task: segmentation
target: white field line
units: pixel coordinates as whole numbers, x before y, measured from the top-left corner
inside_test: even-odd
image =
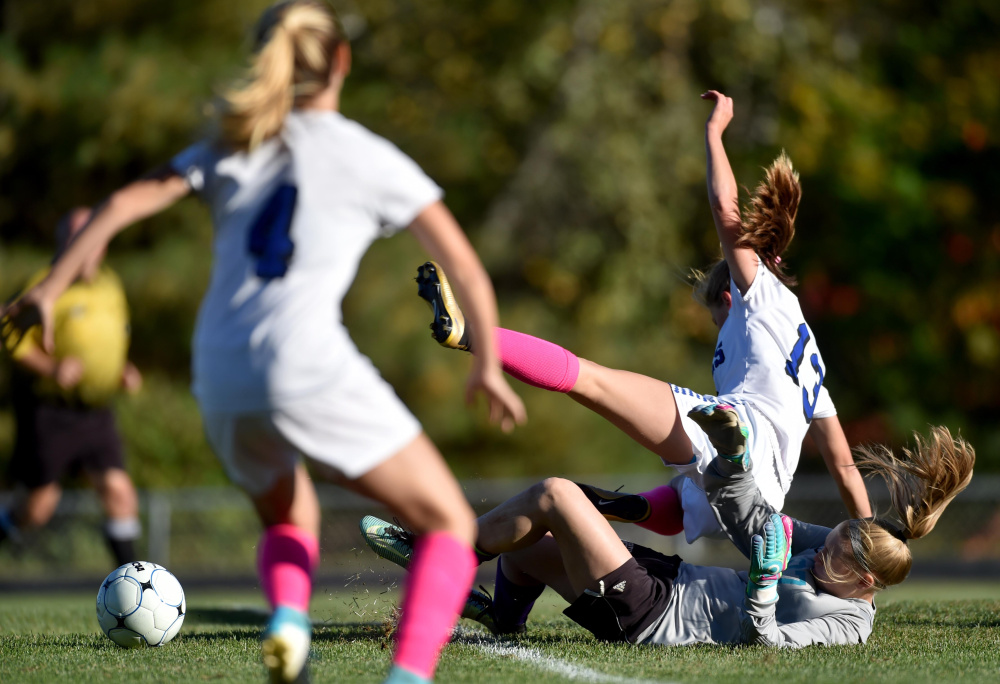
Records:
[[[531,664],[547,672],[559,675],[574,681],[591,682],[595,684],[674,684],[658,680],[637,679],[616,675],[608,674],[547,655],[539,650],[502,642],[459,627],[455,632],[456,641],[470,645],[488,655],[509,658]]]

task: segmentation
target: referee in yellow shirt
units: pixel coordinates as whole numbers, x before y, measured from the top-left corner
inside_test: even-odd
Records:
[[[102,252],[86,264],[79,279],[58,299],[54,312],[54,354],[45,353],[37,326],[29,330],[10,353],[16,363],[11,380],[16,426],[16,443],[9,471],[11,480],[23,486],[27,492],[11,510],[0,510],[0,542],[7,538],[17,542],[23,534],[50,521],[61,497],[60,481],[68,473],[84,472],[95,487],[107,517],[104,528],[105,537],[119,565],[138,559],[133,544],[141,532],[136,491],[123,463],[123,450],[109,403],[119,388],[137,392],[143,380],[137,368],[127,360],[129,329],[127,304],[119,278],[103,264]],[[62,219],[57,232],[58,251],[62,250],[91,217],[89,208],[77,208]],[[27,287],[43,279],[47,268],[33,277]]]

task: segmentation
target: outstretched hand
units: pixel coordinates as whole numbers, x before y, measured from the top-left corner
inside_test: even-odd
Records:
[[[42,347],[45,352],[51,354],[54,348],[54,343],[52,319],[53,304],[38,294],[37,289],[33,288],[19,298],[0,307],[0,340],[7,349],[12,351],[17,345],[28,330],[36,325],[41,325],[42,331]]]
[[[466,385],[466,402],[471,405],[480,391],[485,394],[489,405],[490,423],[499,424],[504,432],[511,432],[516,425],[524,424],[526,420],[526,411],[522,401],[509,385],[498,367],[481,362],[478,356],[475,361]]]
[[[706,124],[706,128],[721,135],[733,118],[733,102],[732,98],[726,96],[718,91],[710,90],[699,96],[703,99],[711,101],[715,103],[713,110]]]

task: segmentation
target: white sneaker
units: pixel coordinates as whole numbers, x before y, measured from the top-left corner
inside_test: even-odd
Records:
[[[306,614],[286,606],[279,606],[272,615],[263,636],[262,643],[263,660],[270,674],[272,684],[284,684],[308,682],[308,675],[306,665],[311,639],[311,622]]]

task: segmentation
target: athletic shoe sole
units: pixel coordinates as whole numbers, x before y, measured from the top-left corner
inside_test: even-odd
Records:
[[[412,536],[402,528],[373,516],[368,515],[362,518],[360,525],[361,533],[369,547],[379,556],[404,568],[408,568],[413,552]]]
[[[749,470],[750,460],[746,446],[746,442],[749,436],[749,429],[740,419],[733,406],[724,404],[706,404],[693,409],[687,414],[706,434],[721,457],[732,462],[741,464],[745,470]]]
[[[468,351],[470,347],[466,329],[464,315],[458,305],[446,276],[437,263],[430,261],[417,268],[418,295],[428,303],[432,310],[434,318],[430,326],[433,338],[441,345],[449,348]]]

